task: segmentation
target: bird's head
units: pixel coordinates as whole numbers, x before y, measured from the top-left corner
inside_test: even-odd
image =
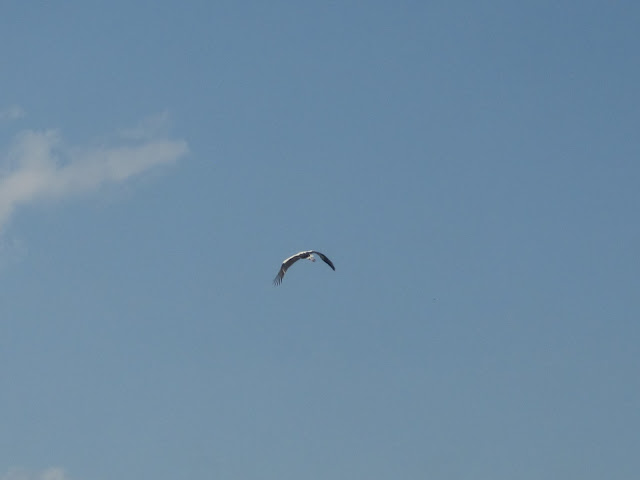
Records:
[[[316,258],[311,254],[310,256],[309,254],[308,260],[312,261],[310,262],[315,262],[316,260]]]

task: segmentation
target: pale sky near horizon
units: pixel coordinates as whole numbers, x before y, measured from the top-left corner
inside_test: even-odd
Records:
[[[640,4],[631,1],[519,2],[496,1],[314,2],[8,2],[3,3],[0,27],[0,480],[339,479],[387,480],[409,478],[506,480],[640,478],[640,422],[640,134]],[[283,259],[307,248],[320,250],[336,264],[335,273],[321,262],[295,264],[277,288],[271,283]]]

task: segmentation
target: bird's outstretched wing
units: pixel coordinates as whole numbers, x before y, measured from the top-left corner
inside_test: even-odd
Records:
[[[277,275],[276,276],[273,281],[274,285],[278,285],[281,283],[288,268],[301,258],[305,258],[309,256],[311,252],[309,250],[304,252],[300,252],[284,260]]]
[[[331,260],[326,256],[320,252],[316,251],[312,251],[312,253],[314,253],[318,255],[325,263],[335,271],[335,267]]]

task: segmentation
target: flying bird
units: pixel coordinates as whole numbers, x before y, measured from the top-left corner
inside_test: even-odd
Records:
[[[282,281],[286,272],[294,263],[300,259],[307,259],[315,263],[316,259],[312,254],[317,254],[331,269],[335,271],[335,268],[331,260],[323,254],[317,251],[310,250],[300,252],[284,260],[282,264],[278,273],[273,281],[274,285],[279,285]]]

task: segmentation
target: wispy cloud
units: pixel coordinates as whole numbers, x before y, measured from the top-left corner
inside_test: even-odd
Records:
[[[35,202],[51,200],[96,190],[104,184],[122,182],[157,166],[174,163],[189,151],[186,141],[167,138],[167,114],[143,120],[139,125],[120,134],[110,144],[97,147],[85,147],[65,144],[60,133],[56,130],[35,131],[27,129],[14,137],[12,144],[0,159],[0,231],[4,228],[17,207]]]
[[[40,471],[30,471],[19,468],[14,468],[1,475],[0,476],[0,480],[69,480],[70,478],[62,468],[56,467],[51,467]]]
[[[121,137],[136,140],[144,140],[159,136],[165,136],[168,134],[169,120],[168,112],[165,111],[157,115],[150,116],[142,120],[135,126],[122,129],[118,132]]]
[[[0,110],[0,121],[14,120],[25,117],[26,113],[20,106],[15,105],[10,107]]]

